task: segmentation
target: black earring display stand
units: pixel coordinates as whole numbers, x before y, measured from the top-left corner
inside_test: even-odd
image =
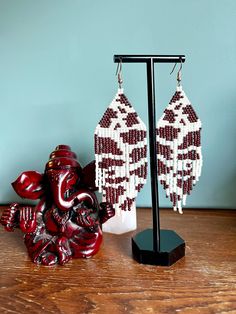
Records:
[[[131,63],[146,63],[147,71],[147,81],[148,103],[149,133],[150,163],[151,185],[153,220],[153,229],[147,229],[137,234],[132,240],[132,250],[134,259],[143,264],[159,265],[164,266],[170,266],[185,255],[185,241],[177,234],[171,230],[160,230],[159,208],[158,189],[157,160],[156,135],[156,125],[155,102],[155,92],[154,69],[154,63],[176,63],[185,62],[185,55],[114,55],[114,62]]]

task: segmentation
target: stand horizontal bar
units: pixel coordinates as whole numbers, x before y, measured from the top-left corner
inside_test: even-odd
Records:
[[[133,63],[131,62],[138,63],[148,62],[151,58],[154,63],[180,63],[180,62],[184,63],[185,61],[185,55],[114,55],[114,62],[120,62],[122,59],[122,63],[128,62],[129,63]]]

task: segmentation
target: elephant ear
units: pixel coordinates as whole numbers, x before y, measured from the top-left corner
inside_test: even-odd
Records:
[[[26,171],[21,174],[12,184],[13,187],[15,191],[20,197],[29,199],[34,200],[39,199],[44,193],[43,175],[35,171]]]
[[[96,185],[95,184],[95,161],[92,161],[82,169],[82,184],[87,188],[93,191],[96,191],[97,189]]]

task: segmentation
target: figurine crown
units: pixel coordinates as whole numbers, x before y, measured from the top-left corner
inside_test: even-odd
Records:
[[[52,153],[50,154],[48,163],[46,165],[46,170],[51,169],[59,169],[66,168],[77,167],[81,168],[81,167],[77,160],[77,155],[72,151],[71,150],[70,146],[66,145],[58,145]]]

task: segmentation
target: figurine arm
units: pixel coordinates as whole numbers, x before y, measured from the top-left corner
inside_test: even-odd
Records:
[[[20,209],[19,208],[19,204],[15,203],[12,203],[8,208],[4,209],[4,210],[2,214],[0,222],[4,227],[6,231],[10,232],[14,231],[15,228],[19,227],[19,213]]]
[[[21,230],[25,233],[27,233],[34,232],[36,228],[37,223],[36,218],[36,214],[34,208],[30,207],[24,207],[20,208],[19,204],[15,203],[14,203],[10,205],[10,207],[5,209],[2,214],[0,222],[4,226],[6,231],[12,232],[15,228],[20,227]]]
[[[97,210],[94,209],[97,208],[97,204],[96,197],[93,193],[88,190],[82,189],[80,189],[77,198],[77,203],[79,200],[78,206],[76,209],[76,221],[79,226],[84,227],[92,227],[96,224],[98,219]]]
[[[76,221],[79,226],[84,227],[92,227],[96,224],[97,220],[97,218],[94,214],[94,210],[83,207],[84,208],[78,208],[76,212],[77,212],[77,214]]]
[[[95,225],[96,224],[102,224],[104,223],[115,215],[115,210],[112,205],[112,204],[105,202],[100,203],[100,205],[99,205],[96,197],[93,193],[86,191],[83,189],[80,190],[84,192],[79,195],[78,200],[80,196],[82,204],[84,205],[81,206],[76,208],[76,215],[77,213],[76,221],[80,226],[85,227],[91,227]],[[95,207],[98,210],[94,210]]]
[[[114,216],[115,216],[115,210],[112,205],[111,203],[103,202],[101,203],[100,204],[100,210],[99,214],[100,218],[100,223],[102,224],[106,222],[108,220]]]

